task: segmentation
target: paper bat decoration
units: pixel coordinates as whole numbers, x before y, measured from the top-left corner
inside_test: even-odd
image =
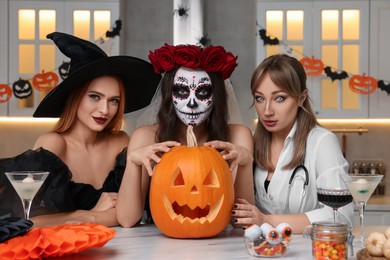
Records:
[[[116,36],[120,36],[120,31],[122,27],[122,23],[121,20],[117,20],[116,22],[115,20],[115,25],[113,29],[111,30],[113,31],[107,31],[106,33],[106,37],[109,38],[114,38]]]
[[[342,73],[334,72],[330,69],[332,68],[328,66],[324,68],[324,73],[325,71],[326,75],[332,79],[332,81],[337,80],[342,80],[346,78],[348,78],[348,73],[344,71],[340,72]]]
[[[271,45],[279,45],[279,40],[276,38],[272,39],[268,36],[266,34],[266,30],[264,29],[260,29],[259,32],[260,37],[263,41],[265,46],[266,45],[268,44]]]
[[[383,81],[385,80],[379,80],[378,83],[378,88],[384,91],[389,95],[390,95],[390,83],[387,84]]]

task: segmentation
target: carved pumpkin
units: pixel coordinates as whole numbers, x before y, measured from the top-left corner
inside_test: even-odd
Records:
[[[191,141],[188,136],[190,131],[191,136],[194,136],[190,126],[187,132],[188,146],[181,146],[172,148],[169,152],[163,155],[160,162],[155,167],[151,182],[150,191],[150,208],[154,222],[161,232],[170,237],[179,238],[203,238],[215,236],[225,229],[229,222],[232,208],[234,201],[234,190],[232,177],[227,163],[222,157],[220,153],[213,148],[204,146],[199,147],[191,145]]]
[[[322,61],[318,59],[315,59],[315,57],[313,55],[312,58],[307,57],[300,60],[300,61],[306,72],[306,75],[309,76],[317,76],[321,75],[324,69],[324,65]]]
[[[33,85],[37,90],[42,91],[49,91],[51,90],[57,85],[58,81],[58,77],[56,73],[54,72],[46,72],[43,70],[42,69],[42,73],[39,73],[34,76],[32,81]]]
[[[12,95],[12,91],[11,87],[5,84],[0,84],[0,103],[4,103],[6,102],[10,99]]]
[[[14,96],[17,98],[22,99],[28,98],[32,93],[32,87],[29,81],[19,78],[20,79],[14,82],[12,87]]]
[[[370,94],[376,90],[378,86],[377,80],[372,77],[368,76],[364,73],[361,75],[355,75],[350,78],[349,82],[349,86],[352,91],[359,94]]]

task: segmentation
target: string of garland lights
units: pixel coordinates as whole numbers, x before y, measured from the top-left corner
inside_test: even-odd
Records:
[[[308,56],[290,47],[285,43],[266,31],[263,27],[258,24],[257,25],[259,29],[258,34],[264,45],[282,45],[285,47],[287,55],[292,55],[293,51],[301,57],[300,61],[305,69],[307,76],[312,77],[316,77],[324,74],[328,77],[331,78],[332,82],[336,80],[344,80],[349,78],[349,88],[354,92],[358,94],[365,94],[365,95],[373,93],[378,88],[383,91],[390,95],[390,81],[384,80],[378,80],[373,77],[366,75],[366,73],[362,73],[362,75],[358,75],[354,74],[328,66],[323,63],[321,59],[317,59],[313,56]]]
[[[12,88],[10,83],[0,83],[0,103],[8,102],[11,98],[13,96],[18,99],[25,99],[31,96],[33,92],[33,88],[38,91],[44,91],[48,92],[58,85],[59,79],[58,75],[63,79],[67,78],[70,67],[70,61],[63,61],[61,65],[54,69],[49,71],[42,70],[42,72],[35,75],[31,78],[20,78],[12,83]],[[114,25],[111,28],[111,30],[106,31],[104,40],[104,36],[99,37],[96,44],[103,49],[107,53],[111,52],[111,50],[113,43],[107,44],[111,39],[115,38],[115,36],[120,36],[120,32],[122,28],[122,24],[121,20],[116,20]],[[58,74],[54,71],[58,71]]]

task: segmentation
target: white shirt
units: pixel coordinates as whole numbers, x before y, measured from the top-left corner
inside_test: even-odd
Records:
[[[327,188],[332,187],[336,188],[345,187],[344,183],[339,175],[348,173],[349,166],[341,151],[339,141],[336,135],[323,127],[317,126],[310,131],[306,145],[306,151],[304,164],[308,171],[309,179],[305,196],[302,195],[305,177],[304,170],[299,170],[295,176],[292,188],[289,195],[289,180],[294,169],[281,169],[292,159],[293,147],[292,139],[297,129],[297,124],[296,122],[285,140],[284,147],[281,152],[273,175],[268,187],[268,194],[265,190],[264,183],[268,175],[268,171],[256,166],[254,177],[256,206],[265,214],[278,214],[301,213],[306,214],[311,223],[315,221],[333,221],[333,213],[332,208],[320,204],[317,198],[317,187],[322,188]],[[352,202],[338,210],[352,223],[354,206]],[[286,209],[286,202],[289,202],[289,209],[291,210]]]

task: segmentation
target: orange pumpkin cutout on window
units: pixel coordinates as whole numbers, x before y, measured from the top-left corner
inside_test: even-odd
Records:
[[[305,70],[307,76],[318,76],[322,74],[324,69],[324,65],[322,61],[318,59],[315,59],[315,57],[313,55],[312,58],[307,57],[300,60],[301,63]]]
[[[11,87],[5,84],[0,84],[0,103],[4,103],[6,102],[10,99],[12,95],[12,91]]]
[[[372,77],[368,76],[364,73],[361,75],[355,75],[350,78],[349,82],[349,86],[352,91],[359,94],[370,94],[376,90],[378,86],[377,80]]]
[[[53,89],[57,84],[59,79],[58,78],[57,74],[54,72],[46,72],[43,70],[42,69],[42,73],[39,73],[34,76],[32,81],[33,85],[37,90],[42,91],[49,91]]]
[[[164,154],[154,170],[152,177],[150,189],[150,208],[154,222],[161,232],[170,237],[177,238],[203,238],[215,236],[224,230],[229,222],[232,208],[234,201],[234,193],[233,180],[227,163],[223,158],[220,153],[213,148],[204,146],[197,147],[195,138],[190,125],[187,131],[187,142],[188,146],[181,146],[172,148],[170,152]]]

